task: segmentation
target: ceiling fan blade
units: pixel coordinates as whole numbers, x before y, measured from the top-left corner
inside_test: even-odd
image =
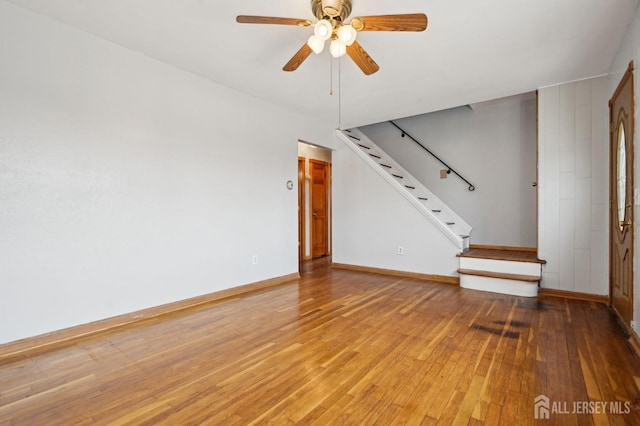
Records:
[[[361,46],[358,42],[353,42],[353,44],[347,47],[347,53],[350,57],[366,75],[370,75],[378,71],[379,67],[377,64],[368,54]]]
[[[312,49],[305,43],[293,57],[289,61],[283,68],[284,71],[295,71],[308,56],[312,53]]]
[[[236,17],[236,22],[241,23],[264,24],[294,25],[306,27],[311,25],[313,23],[311,21],[304,19],[274,17],[256,16],[240,15]]]
[[[427,15],[420,13],[414,14],[381,15],[373,16],[363,16],[352,19],[351,24],[357,31],[424,31],[428,23]]]

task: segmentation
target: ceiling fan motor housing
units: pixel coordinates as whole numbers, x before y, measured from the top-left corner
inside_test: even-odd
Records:
[[[352,6],[351,0],[311,0],[311,5],[313,13],[318,19],[332,19],[344,22],[351,12]]]

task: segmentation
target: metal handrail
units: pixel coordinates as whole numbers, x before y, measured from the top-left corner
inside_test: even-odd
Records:
[[[402,132],[401,138],[407,136],[421,147],[437,160],[443,165],[447,168],[447,174],[453,173],[466,183],[469,185],[468,190],[473,191],[475,190],[475,186],[465,178],[452,168],[435,154],[416,139],[395,123],[392,121],[388,121],[390,123]]]

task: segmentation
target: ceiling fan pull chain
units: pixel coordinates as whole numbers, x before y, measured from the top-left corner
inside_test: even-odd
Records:
[[[329,55],[330,71],[330,95],[333,95],[333,61],[331,57]]]
[[[342,94],[341,87],[341,57],[339,57],[338,60],[338,129],[342,130],[341,119],[341,92]]]

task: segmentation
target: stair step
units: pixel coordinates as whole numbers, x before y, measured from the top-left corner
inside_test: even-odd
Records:
[[[432,212],[435,213],[441,213],[441,210],[439,209],[433,209]]]
[[[353,139],[356,140],[360,141],[361,139],[352,135],[348,134],[350,135],[347,135],[348,137]]]
[[[428,201],[428,198],[424,197],[418,197],[418,199],[424,201]]]
[[[459,268],[463,269],[489,271],[496,273],[501,273],[517,275],[535,276],[540,277],[541,275],[541,265],[535,262],[519,261],[473,257],[469,257],[459,254]]]
[[[382,157],[375,154],[372,154],[370,153],[369,155],[374,158],[378,159],[382,159],[380,158]]]
[[[403,179],[403,176],[398,175],[396,174],[392,174],[392,176],[399,179]]]
[[[417,188],[415,186],[405,185],[406,188],[414,190]]]
[[[483,259],[499,260],[521,262],[526,262],[544,264],[547,262],[537,258],[537,253],[527,250],[519,250],[516,248],[503,249],[471,248],[470,249],[458,255],[458,257],[463,257]]]
[[[541,278],[536,276],[504,273],[495,272],[478,270],[466,269],[458,269],[458,273],[465,275],[481,276],[483,277],[503,279],[520,281],[533,282],[537,282],[541,280]]]
[[[455,225],[455,222],[444,222],[448,225]]]
[[[370,150],[371,148],[367,146],[362,144],[358,144],[359,147],[360,145],[360,147],[365,149]]]
[[[391,169],[392,167],[392,166],[385,164],[380,163],[381,166],[386,168]]]
[[[470,238],[470,235],[460,235],[461,238],[466,239]]]

